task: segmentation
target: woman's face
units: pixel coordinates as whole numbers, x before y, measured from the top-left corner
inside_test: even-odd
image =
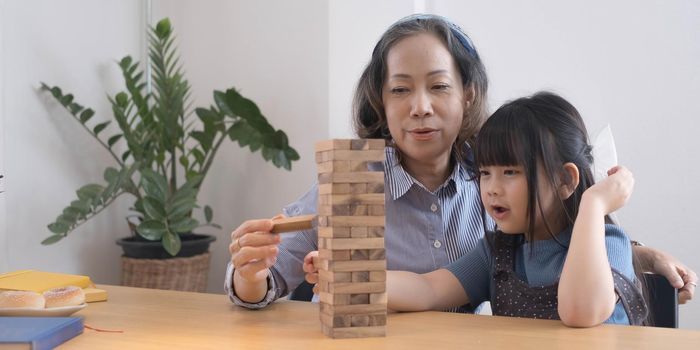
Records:
[[[401,39],[391,48],[387,55],[387,73],[382,93],[389,130],[393,139],[407,162],[418,163],[443,163],[449,159],[451,148],[459,132],[463,117],[464,107],[464,89],[459,72],[451,54],[440,40],[431,34],[423,33]]]

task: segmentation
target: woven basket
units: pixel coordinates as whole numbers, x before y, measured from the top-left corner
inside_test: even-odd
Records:
[[[210,259],[210,253],[206,253],[184,258],[160,259],[139,259],[122,257],[122,285],[126,286],[159,289],[200,292],[206,292],[207,281]]]

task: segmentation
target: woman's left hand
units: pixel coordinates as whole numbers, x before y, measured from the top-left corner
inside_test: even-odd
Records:
[[[668,280],[671,285],[679,290],[678,296],[679,304],[684,304],[688,301],[692,300],[697,287],[698,279],[696,272],[689,268],[673,256],[665,252],[649,247],[635,247],[636,254],[641,258],[643,267],[650,272],[664,276]]]

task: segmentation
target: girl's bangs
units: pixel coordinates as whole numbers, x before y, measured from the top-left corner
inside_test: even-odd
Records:
[[[501,109],[495,112],[486,122],[479,133],[477,139],[474,149],[475,159],[477,167],[488,166],[518,166],[527,164],[527,150],[531,149],[528,140],[530,126],[526,122],[530,118],[518,117],[514,111]]]

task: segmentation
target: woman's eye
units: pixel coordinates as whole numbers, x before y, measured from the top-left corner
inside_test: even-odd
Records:
[[[438,90],[445,90],[449,89],[450,86],[446,84],[437,84],[433,86],[433,89]]]
[[[390,89],[391,93],[396,94],[401,94],[405,93],[409,91],[408,88],[404,87],[395,87]]]

